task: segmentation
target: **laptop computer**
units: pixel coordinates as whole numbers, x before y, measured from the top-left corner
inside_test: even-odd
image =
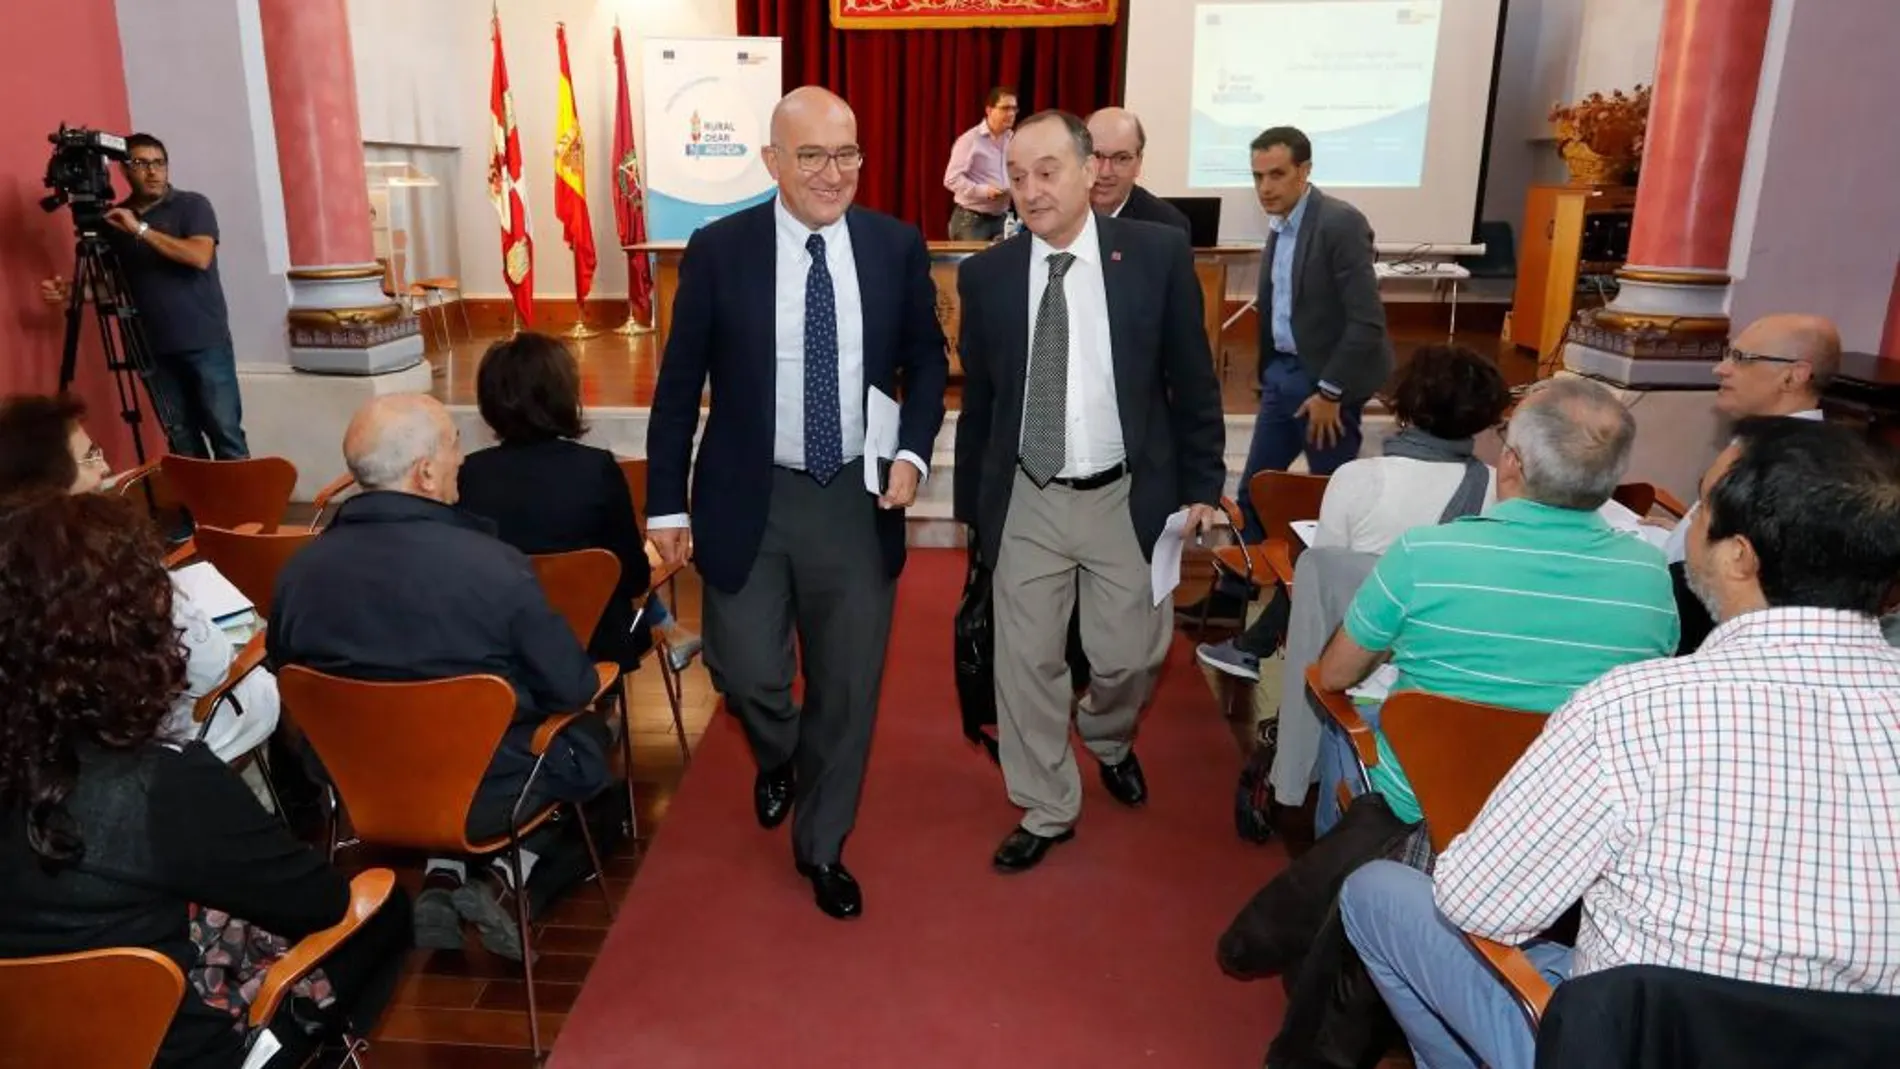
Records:
[[[1219,225],[1221,202],[1220,197],[1164,197],[1165,201],[1184,213],[1189,220],[1191,244],[1197,248],[1213,247],[1219,245]]]

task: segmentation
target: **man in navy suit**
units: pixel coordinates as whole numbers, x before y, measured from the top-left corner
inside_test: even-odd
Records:
[[[816,86],[787,94],[774,110],[764,161],[779,186],[775,199],[700,228],[686,247],[649,425],[649,535],[669,564],[693,559],[705,582],[705,655],[715,686],[743,725],[757,764],[754,808],[761,826],[775,828],[794,808],[793,857],[824,913],[844,919],[862,912],[861,888],[841,863],[841,847],[854,822],[875,716],[897,576],[905,560],[903,510],[913,502],[942,420],[948,367],[926,247],[917,228],[852,205],[863,161],[854,113],[842,99]],[[863,456],[869,390],[902,400],[895,458]],[[701,395],[710,379],[711,394],[688,510],[688,478]],[[805,686],[801,711],[791,690],[801,653]],[[863,466],[872,465],[883,492],[867,492]]]

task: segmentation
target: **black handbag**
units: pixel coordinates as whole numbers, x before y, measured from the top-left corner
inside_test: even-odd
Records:
[[[991,571],[980,559],[977,535],[971,529],[968,540],[966,580],[953,623],[953,659],[963,733],[968,740],[982,746],[992,761],[998,761],[997,712],[995,697],[993,601]],[[1066,651],[1073,689],[1079,694],[1087,688],[1091,670],[1081,644],[1079,613],[1070,614]]]

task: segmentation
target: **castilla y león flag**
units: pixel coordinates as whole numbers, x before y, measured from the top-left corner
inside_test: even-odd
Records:
[[[557,23],[557,44],[559,55],[559,82],[555,145],[555,212],[562,225],[565,240],[573,251],[577,302],[584,301],[589,292],[597,263],[597,257],[585,193],[585,156],[581,127],[578,118],[563,25]]]
[[[526,193],[522,176],[522,157],[505,62],[498,12],[492,18],[493,64],[491,87],[491,157],[489,167],[489,193],[499,219],[504,266],[504,276],[523,324],[532,324],[533,305],[533,247]]]
[[[625,57],[619,28],[616,24],[614,35],[614,55],[618,76],[617,99],[612,156],[614,163],[613,196],[618,238],[623,246],[641,244],[647,240],[642,188],[632,126]],[[652,278],[648,256],[642,252],[629,256],[629,297],[632,316],[641,323],[652,324]]]

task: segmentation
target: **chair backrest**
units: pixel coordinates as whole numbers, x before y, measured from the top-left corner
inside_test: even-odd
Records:
[[[259,523],[265,532],[274,531],[281,523],[297,481],[296,466],[282,457],[264,457],[241,460],[205,460],[168,453],[161,461],[161,473],[181,503],[190,511],[196,523],[232,529],[247,523]]]
[[[347,807],[352,829],[366,843],[458,854],[472,852],[465,833],[467,815],[477,788],[516,712],[516,697],[508,682],[494,675],[466,676],[420,682],[376,682],[345,679],[301,666],[287,666],[278,675],[283,704],[313,747]]]
[[[563,616],[583,646],[589,644],[606,606],[615,593],[620,577],[620,565],[617,557],[610,551],[598,547],[560,553],[535,555],[530,558],[544,592],[553,608]]]
[[[648,472],[648,461],[644,458],[631,458],[619,457],[617,461],[629,489],[637,519],[643,524],[646,516]]]
[[[1262,471],[1253,476],[1248,485],[1249,498],[1267,538],[1285,540],[1295,560],[1305,544],[1291,531],[1290,523],[1297,521],[1309,521],[1318,519],[1329,476],[1290,473],[1277,471]]]
[[[290,558],[310,543],[318,534],[307,530],[292,530],[266,534],[201,525],[194,531],[193,542],[200,556],[211,563],[242,593],[253,603],[260,619],[268,619],[272,606],[272,598],[277,577]]]
[[[1640,517],[1647,516],[1656,503],[1656,489],[1653,484],[1645,482],[1633,482],[1619,485],[1613,493],[1612,498]]]
[[[0,1066],[83,1066],[89,1069],[149,1069],[182,1001],[186,980],[176,964],[162,954],[142,948],[120,948],[44,957],[0,960]],[[109,1022],[101,1018],[101,1006],[109,1006]]]
[[[1499,782],[1542,730],[1547,715],[1474,703],[1416,691],[1395,692],[1380,709],[1381,729],[1403,768],[1425,818],[1434,852],[1442,852],[1473,820]]]

